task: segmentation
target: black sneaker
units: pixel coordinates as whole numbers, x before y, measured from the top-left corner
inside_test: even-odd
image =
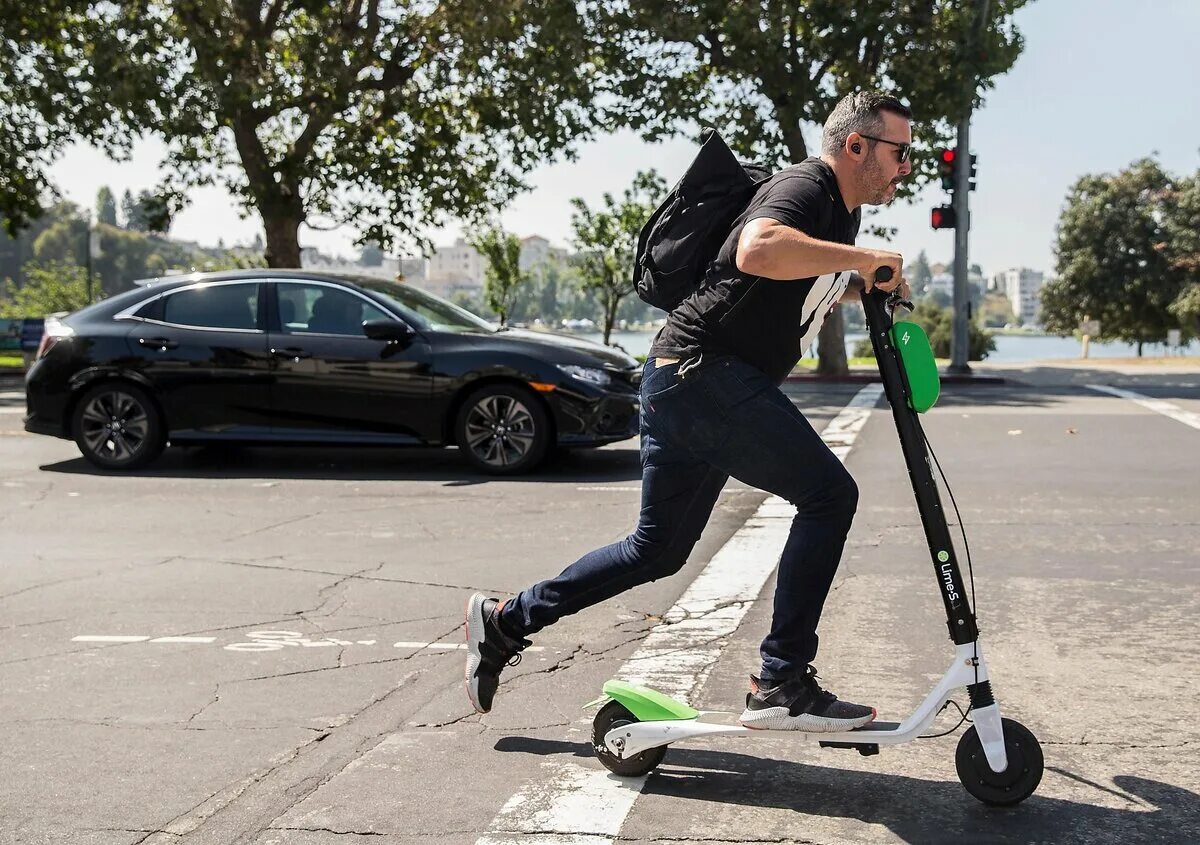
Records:
[[[803,676],[769,688],[762,685],[758,678],[751,676],[751,692],[747,696],[746,708],[740,719],[741,724],[749,728],[775,730],[793,730],[811,732],[835,732],[851,730],[867,724],[875,718],[876,710],[870,707],[841,701],[833,694],[824,690],[818,685],[815,668],[810,665]]]
[[[516,665],[521,659],[520,651],[532,644],[526,639],[515,639],[507,635],[499,626],[499,614],[502,604],[498,599],[486,597],[483,593],[475,593],[468,602],[466,613],[466,632],[468,651],[466,666],[466,687],[468,695],[477,712],[486,713],[490,711],[493,698],[498,686],[500,673],[506,665]]]

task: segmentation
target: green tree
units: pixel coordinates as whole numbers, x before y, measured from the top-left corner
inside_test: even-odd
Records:
[[[96,217],[98,223],[105,224],[112,226],[117,226],[117,211],[115,199],[111,189],[107,186],[103,186],[98,190],[96,202]]]
[[[485,303],[498,317],[501,326],[507,325],[509,317],[521,288],[529,281],[529,275],[520,268],[520,241],[515,235],[507,233],[498,225],[491,225],[480,230],[467,239],[469,244],[487,260],[483,297]]]
[[[130,190],[126,189],[122,195],[121,204],[121,216],[124,228],[136,231],[146,231],[140,206]]]
[[[1167,329],[1179,327],[1179,318],[1168,309],[1185,288],[1189,276],[1180,264],[1181,251],[1167,222],[1171,218],[1176,185],[1154,159],[1142,159],[1119,173],[1082,176],[1071,189],[1058,225],[1056,252],[1057,278],[1043,285],[1041,317],[1048,332],[1070,334],[1085,316],[1101,322],[1101,339],[1116,339],[1137,344],[1139,357],[1145,342],[1164,342]]]
[[[603,342],[608,345],[619,305],[624,298],[634,291],[631,270],[638,234],[666,193],[666,182],[654,170],[638,172],[631,187],[625,189],[622,199],[616,200],[610,192],[603,195],[603,209],[592,211],[581,198],[571,198],[571,204],[575,209],[571,222],[576,244],[581,253],[577,258],[580,286],[595,293],[600,302]]]
[[[154,87],[145,48],[126,56],[118,34],[137,24],[142,13],[141,3],[102,3],[95,0],[40,0],[36,3],[0,0],[0,220],[11,236],[42,214],[54,192],[46,171],[71,140],[87,140],[117,157],[128,152],[133,133],[152,111],[143,92]],[[118,57],[122,65],[121,73],[112,72]]]
[[[976,4],[949,0],[782,3],[730,3],[724,0],[643,0],[610,8],[608,19],[610,47],[624,58],[618,108],[630,116],[643,136],[652,139],[698,125],[720,127],[736,153],[777,165],[812,155],[804,136],[805,129],[822,124],[837,100],[850,91],[869,88],[895,92],[909,103],[920,126],[913,178],[901,186],[900,196],[910,197],[937,173],[932,150],[944,142],[965,106],[964,91],[974,79],[976,105],[995,77],[1011,68],[1022,48],[1022,39],[1012,23],[1012,16],[1027,0],[992,0],[978,44],[968,49],[967,36],[973,27]],[[821,373],[847,372],[840,308],[823,325],[819,340]]]
[[[932,280],[932,272],[924,249],[922,249],[913,263],[905,272],[911,286],[913,296],[918,297],[926,295]]]
[[[1161,248],[1167,250],[1172,272],[1180,276],[1181,292],[1167,309],[1178,320],[1186,337],[1200,336],[1200,171],[1189,177],[1178,180],[1167,196],[1164,219],[1168,240]]]
[[[523,178],[534,166],[566,150],[595,129],[595,103],[603,71],[591,5],[564,0],[501,0],[483,5],[455,0],[437,3],[341,2],[235,2],[231,0],[143,0],[141,13],[122,30],[122,44],[133,58],[156,61],[157,85],[150,93],[159,117],[152,128],[166,139],[174,190],[219,181],[263,220],[268,264],[275,267],[300,266],[298,229],[305,221],[354,226],[363,239],[389,248],[396,239],[427,245],[421,233],[452,215],[478,222],[526,187]]]
[[[929,337],[930,343],[936,357],[949,359],[951,339],[953,331],[953,312],[951,308],[940,307],[927,300],[916,304],[915,310],[908,319],[920,325]],[[995,347],[994,337],[972,321],[968,326],[968,360],[983,360]],[[853,354],[858,357],[875,357],[869,338],[856,342]]]
[[[12,319],[44,317],[49,314],[61,311],[72,312],[88,305],[86,273],[84,268],[74,264],[59,262],[39,263],[30,261],[24,269],[25,283],[19,287],[11,280],[6,280],[0,302],[0,318]]]

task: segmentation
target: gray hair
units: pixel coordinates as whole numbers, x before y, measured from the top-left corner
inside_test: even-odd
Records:
[[[889,111],[911,120],[912,112],[895,97],[872,91],[860,91],[846,96],[838,102],[824,124],[822,136],[822,152],[827,155],[837,155],[844,149],[847,138],[853,132],[868,135],[879,135],[883,127],[882,112]]]

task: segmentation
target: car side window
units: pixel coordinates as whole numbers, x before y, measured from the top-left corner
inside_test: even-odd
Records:
[[[284,332],[300,334],[311,333],[366,336],[361,324],[370,320],[393,319],[381,309],[369,303],[356,294],[332,286],[300,283],[277,283],[277,296],[280,324]]]
[[[204,285],[165,295],[162,306],[162,320],[167,323],[207,328],[257,330],[258,283],[231,284]]]

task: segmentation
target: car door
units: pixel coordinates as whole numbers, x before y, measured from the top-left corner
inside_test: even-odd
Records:
[[[171,290],[139,309],[134,316],[136,323],[127,339],[131,351],[139,360],[140,369],[152,384],[165,412],[172,440],[246,437],[251,439],[269,435],[271,365],[263,316],[263,286],[256,281],[242,280],[201,283]]]
[[[420,442],[430,434],[422,429],[422,421],[427,418],[432,381],[430,344],[418,333],[404,343],[367,338],[362,325],[367,320],[398,319],[357,290],[331,282],[309,280],[278,280],[270,283],[271,320],[268,342],[277,369],[272,394],[276,432],[303,440],[405,442]]]

